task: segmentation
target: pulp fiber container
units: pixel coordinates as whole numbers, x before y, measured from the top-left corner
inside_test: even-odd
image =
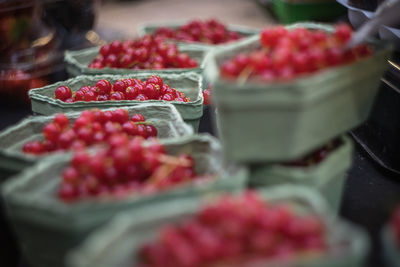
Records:
[[[152,23],[150,22],[139,25],[138,30],[139,35],[142,36],[154,33],[157,29],[161,27],[165,27],[169,28],[176,29],[188,23],[190,21],[178,21],[174,22],[166,22]],[[248,37],[259,33],[260,31],[259,29],[251,28],[243,26],[235,25],[227,25],[227,30],[236,32],[240,34],[244,37]],[[222,46],[226,44],[226,43],[216,45],[212,44],[208,44],[199,42],[193,42],[192,44],[198,45],[199,47],[210,48],[217,46]],[[186,42],[176,41],[179,43],[184,44],[189,44]]]
[[[347,170],[351,167],[353,150],[353,143],[349,137],[345,136],[341,138],[342,144],[329,153],[329,155],[321,162],[311,166],[307,167],[287,166],[279,164],[265,164],[253,166],[250,173],[249,184],[254,187],[265,187],[282,184],[297,184],[311,187],[320,192],[330,205],[333,211],[338,213],[342,197],[342,194],[347,176]]]
[[[214,179],[200,183],[190,183],[158,193],[150,194],[136,194],[122,199],[102,198],[93,198],[68,204],[58,199],[57,190],[60,184],[60,173],[70,160],[70,156],[62,155],[56,155],[28,169],[18,176],[6,182],[2,189],[9,218],[14,227],[25,258],[32,267],[64,267],[64,256],[71,248],[77,246],[89,233],[109,220],[119,212],[130,211],[134,212],[141,209],[152,210],[154,204],[160,202],[164,203],[177,198],[183,206],[187,198],[193,198],[220,191],[231,191],[242,190],[247,182],[247,170],[239,167],[225,168],[222,163],[220,155],[221,147],[216,139],[208,135],[195,136],[164,140],[168,154],[174,155],[182,153],[190,153],[196,161],[195,169],[198,174],[214,173],[218,174]],[[138,221],[142,217],[140,212],[136,214]]]
[[[150,69],[136,70],[130,69],[108,68],[98,69],[88,68],[88,66],[98,54],[100,47],[89,48],[77,51],[66,51],[64,59],[66,63],[66,67],[68,74],[72,77],[84,74],[87,75],[114,74],[114,75],[131,74],[149,73],[156,74],[178,74],[186,72],[196,72],[201,73],[204,68],[205,58],[209,50],[208,48],[196,45],[182,44],[178,46],[179,52],[187,53],[192,58],[196,60],[198,64],[198,68],[170,68],[157,70],[155,69]]]
[[[381,76],[387,67],[387,59],[391,53],[391,49],[381,43],[371,42],[375,49],[372,56],[347,65],[329,68],[307,76],[301,77],[288,82],[263,83],[250,80],[244,83],[227,80],[220,76],[220,67],[222,63],[239,53],[246,53],[261,47],[258,36],[215,50],[210,55],[205,75],[213,83],[213,101],[218,110],[217,119],[226,157],[230,160],[242,162],[291,161],[304,155],[337,136],[344,133],[361,124],[368,116],[376,95]],[[333,29],[325,25],[309,23],[291,25],[290,29],[302,27],[329,31]]]
[[[389,224],[385,225],[381,233],[381,239],[383,250],[383,256],[386,263],[388,267],[396,267],[400,266],[400,250],[398,245],[395,239],[395,235],[392,230]]]
[[[143,103],[169,103],[174,105],[181,115],[185,122],[189,123],[197,131],[199,121],[203,113],[202,76],[194,72],[188,72],[179,74],[161,74],[159,75],[166,84],[184,93],[191,100],[187,102],[168,101],[156,100],[139,101],[133,100],[111,101],[94,101],[88,102],[80,101],[72,103],[67,103],[54,98],[54,93],[57,87],[63,85],[69,86],[73,91],[77,91],[81,86],[88,85],[94,85],[99,79],[107,79],[112,83],[120,79],[129,78],[137,78],[145,80],[153,73],[143,73],[131,75],[98,75],[92,76],[84,75],[73,78],[40,88],[30,90],[29,94],[32,105],[32,111],[37,114],[44,115],[50,115],[61,112],[78,111],[94,108],[98,108],[102,109],[114,107],[119,107],[134,106]]]
[[[176,223],[192,216],[206,200],[211,201],[216,198],[212,198],[206,199],[193,199],[182,202],[177,201],[159,204],[150,210],[143,210],[143,216],[139,219],[132,213],[127,213],[116,218],[111,222],[94,233],[80,246],[75,249],[68,257],[69,267],[127,267],[134,266],[137,261],[137,252],[142,244],[154,239],[161,227],[171,223]],[[306,267],[361,267],[369,248],[369,240],[364,231],[341,220],[334,220],[324,205],[324,201],[313,191],[303,187],[295,187],[286,185],[260,190],[261,197],[270,203],[290,203],[298,212],[319,214],[325,222],[327,226],[328,251],[318,256],[312,257],[300,257],[290,261],[269,261],[256,266],[273,266],[286,267],[292,266]],[[255,266],[250,264],[245,266]]]
[[[19,123],[6,129],[0,133],[0,174],[10,174],[0,178],[0,182],[2,182],[1,178],[9,177],[9,175],[18,173],[23,169],[31,165],[39,159],[41,159],[46,156],[40,157],[23,153],[22,148],[25,143],[36,140],[43,140],[42,130],[46,124],[52,122],[54,116],[35,116],[24,119]],[[176,138],[182,136],[193,134],[193,128],[184,122],[179,113],[174,106],[170,104],[154,103],[143,103],[137,105],[124,108],[129,111],[130,116],[136,113],[140,113],[157,128],[158,134],[158,138]],[[76,119],[82,112],[71,112],[66,114],[71,120]],[[114,108],[107,110],[114,110]]]

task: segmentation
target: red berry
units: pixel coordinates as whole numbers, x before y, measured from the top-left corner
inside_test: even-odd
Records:
[[[110,99],[111,100],[117,101],[121,100],[124,100],[125,98],[124,94],[120,92],[113,92],[112,94],[111,92]]]
[[[61,131],[60,127],[56,124],[52,123],[49,123],[44,127],[42,132],[45,138],[50,141],[55,142],[57,141],[59,136],[61,132]]]
[[[135,114],[131,116],[131,121],[136,122],[144,122],[146,120],[144,116],[141,114]]]
[[[72,93],[71,89],[67,86],[59,86],[55,91],[55,98],[60,100],[63,101],[64,101],[72,97]]]
[[[61,113],[57,114],[56,114],[53,120],[53,123],[57,125],[61,129],[63,129],[69,125],[69,118],[65,115]]]
[[[125,96],[127,100],[133,100],[137,97],[138,93],[137,89],[134,87],[131,86],[127,87],[125,92]]]
[[[116,91],[120,92],[125,93],[126,87],[127,89],[127,84],[123,81],[125,80],[119,80],[115,82],[113,86],[113,90]]]
[[[96,85],[98,94],[102,95],[109,94],[111,92],[112,86],[110,82],[111,81],[105,80],[104,79],[96,82]]]
[[[140,101],[144,101],[148,100],[148,97],[147,96],[143,94],[140,94],[134,99]]]
[[[164,94],[161,99],[165,101],[174,101],[175,97],[171,94]]]

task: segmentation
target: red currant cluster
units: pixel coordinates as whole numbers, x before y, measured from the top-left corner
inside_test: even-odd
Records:
[[[84,148],[91,145],[103,143],[108,143],[113,136],[119,134],[124,134],[128,136],[140,136],[144,138],[157,137],[157,129],[150,123],[146,121],[143,115],[139,114],[135,114],[130,118],[127,110],[119,109],[112,111],[102,111],[95,109],[93,110],[83,111],[79,117],[71,124],[69,118],[63,114],[58,114],[54,117],[53,122],[46,124],[42,131],[44,137],[44,141],[33,141],[26,143],[23,147],[23,152],[38,155],[52,151],[73,149],[75,150]]]
[[[319,164],[321,162],[333,151],[341,145],[342,145],[342,143],[341,139],[336,139],[321,147],[298,160],[291,162],[283,164],[287,166],[298,167],[307,167]]]
[[[261,34],[260,40],[262,48],[247,54],[238,54],[234,58],[227,61],[221,66],[221,73],[223,77],[231,79],[238,78],[242,80],[249,78],[255,78],[265,82],[280,80],[288,81],[298,76],[313,73],[319,70],[331,67],[350,63],[358,59],[371,55],[372,49],[368,46],[363,44],[351,49],[345,49],[345,45],[350,39],[352,35],[352,29],[346,24],[340,24],[335,27],[335,31],[331,34],[320,30],[310,30],[303,28],[299,28],[292,30],[288,30],[282,26],[265,29]]]
[[[398,207],[393,214],[391,220],[390,219],[390,224],[391,230],[392,230],[394,234],[395,240],[396,241],[398,246],[400,247],[400,207]]]
[[[166,154],[165,147],[157,142],[151,143],[148,147],[143,144],[143,138],[137,137],[130,139],[125,135],[113,135],[108,141],[110,147],[98,149],[95,154],[91,155],[82,150],[75,153],[68,167],[65,168],[62,174],[62,182],[59,189],[58,196],[64,201],[69,202],[93,196],[103,196],[124,197],[134,193],[143,193],[147,194],[170,188],[199,178],[194,171],[194,160],[189,154],[182,154],[176,157]]]
[[[175,29],[164,27],[160,27],[154,32],[153,36],[157,37],[180,40],[186,42],[198,42],[210,44],[218,44],[225,43],[240,39],[242,36],[237,32],[229,31],[225,25],[221,23],[214,19],[209,19],[211,20],[203,21],[193,20],[186,24],[179,27],[180,28]]]
[[[210,106],[208,105],[211,105],[212,101],[211,103],[211,85],[210,85],[203,91],[204,105]]]
[[[216,203],[205,207],[192,218],[180,224],[167,226],[162,229],[157,241],[144,245],[139,252],[140,262],[137,267],[180,267],[235,266],[239,267],[246,266],[264,266],[261,262],[271,259],[287,259],[302,253],[313,252],[320,252],[326,250],[325,226],[320,218],[313,214],[303,215],[296,214],[288,205],[267,204],[254,193],[249,192],[240,197],[226,196]]]
[[[107,80],[98,80],[94,86],[83,86],[74,93],[68,86],[59,86],[55,91],[54,97],[64,102],[70,103],[78,101],[106,101],[110,100],[114,101],[125,100],[135,100],[139,101],[156,100],[186,102],[190,101],[190,99],[186,97],[184,93],[177,90],[164,83],[160,77],[155,75],[150,77],[145,81],[130,78],[117,80],[114,84]]]
[[[198,66],[197,61],[185,53],[181,53],[175,44],[167,43],[161,38],[155,38],[149,35],[148,35],[134,41],[130,40],[124,42],[114,41],[109,44],[103,45],[100,49],[99,54],[88,66],[89,68],[100,69],[108,67],[111,68],[120,68],[137,70],[142,69],[155,69],[178,68],[194,68]]]

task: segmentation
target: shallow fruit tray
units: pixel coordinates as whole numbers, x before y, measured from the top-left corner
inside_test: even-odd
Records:
[[[216,196],[212,198],[194,199],[187,200],[183,203],[178,201],[159,204],[151,210],[144,210],[139,220],[133,213],[127,213],[116,218],[111,222],[94,233],[80,246],[73,251],[68,257],[69,267],[89,267],[93,266],[100,267],[127,267],[135,265],[137,260],[135,255],[141,244],[155,238],[160,227],[166,224],[175,223],[193,215],[205,201],[212,201]],[[303,187],[286,185],[273,187],[259,191],[262,197],[270,203],[291,203],[299,212],[308,213],[316,213],[324,219],[328,228],[328,236],[329,248],[327,253],[320,256],[299,258],[289,262],[269,261],[261,266],[295,266],[304,267],[308,266],[319,267],[361,267],[369,247],[369,241],[367,235],[362,230],[343,221],[335,221],[323,205],[324,201],[313,191]]]
[[[209,135],[199,135],[172,139],[166,139],[162,141],[166,147],[168,154],[174,155],[182,153],[190,153],[196,161],[195,169],[198,174],[217,173],[215,180],[202,183],[188,184],[160,193],[145,195],[135,195],[122,199],[115,200],[107,199],[89,199],[70,204],[65,203],[58,199],[56,191],[60,183],[60,172],[68,163],[71,156],[67,155],[56,155],[40,162],[3,184],[2,191],[6,204],[8,216],[16,231],[17,237],[22,245],[23,254],[32,267],[65,267],[63,259],[68,250],[77,245],[93,230],[109,220],[116,214],[123,211],[134,211],[141,208],[152,211],[154,203],[161,202],[165,203],[171,200],[179,198],[179,202],[184,204],[186,198],[197,197],[219,191],[233,191],[240,190],[247,184],[247,170],[239,167],[224,168],[221,159],[221,147],[217,140]],[[136,219],[140,220],[141,216],[139,212]]]
[[[400,266],[400,250],[395,240],[395,235],[388,225],[385,225],[381,233],[381,240],[383,249],[383,253],[384,259],[388,267],[396,267]]]
[[[130,69],[106,68],[100,69],[96,69],[88,68],[88,66],[97,55],[100,48],[99,47],[89,48],[77,51],[66,51],[64,59],[66,63],[66,67],[68,74],[72,77],[84,74],[87,75],[112,74],[116,75],[127,74],[137,74],[144,73],[161,74],[191,72],[196,72],[201,73],[204,68],[205,62],[205,58],[209,50],[208,48],[199,46],[197,45],[183,44],[178,46],[179,51],[186,53],[192,58],[198,62],[198,68],[173,68],[157,70],[153,69],[134,70]]]
[[[143,36],[147,34],[151,34],[157,29],[160,27],[166,27],[174,29],[176,29],[183,25],[187,23],[189,21],[177,21],[176,22],[172,22],[150,23],[144,23],[140,25],[139,24],[138,32],[140,36]],[[259,33],[261,31],[260,30],[252,28],[242,26],[234,25],[227,25],[227,29],[231,31],[237,32],[243,35],[243,37],[248,37]],[[198,42],[194,42],[189,44],[192,44],[196,45],[199,47],[210,48],[218,46],[218,47],[226,45],[227,44],[212,45],[214,44],[206,44]],[[178,43],[183,44],[188,44],[188,43],[178,41]]]
[[[15,174],[37,161],[45,156],[40,157],[23,153],[22,148],[25,143],[30,141],[43,139],[42,130],[45,125],[53,120],[54,116],[38,116],[25,119],[19,123],[5,130],[0,133],[0,174]],[[180,115],[174,106],[170,104],[152,103],[143,103],[135,106],[123,108],[129,111],[130,116],[136,113],[144,115],[147,121],[151,122],[157,129],[159,138],[176,138],[182,136],[193,134],[193,129],[183,121]],[[80,112],[72,112],[65,114],[71,119],[76,119],[80,114]],[[1,183],[3,176],[0,176]],[[113,110],[114,108],[107,110]]]
[[[83,75],[40,88],[30,90],[29,94],[32,105],[32,111],[37,114],[46,115],[50,115],[61,112],[78,111],[94,108],[98,108],[103,109],[113,107],[121,107],[134,106],[143,103],[168,103],[173,104],[187,123],[191,124],[196,132],[198,127],[199,121],[203,113],[202,77],[199,74],[192,72],[177,74],[159,74],[165,83],[182,92],[191,99],[189,102],[165,101],[157,100],[137,101],[133,100],[111,101],[104,101],[100,102],[96,101],[86,102],[80,101],[72,103],[66,103],[60,100],[54,98],[54,92],[58,86],[67,85],[74,91],[78,90],[83,85],[94,84],[101,79],[106,79],[112,82],[119,80],[117,79],[132,78],[146,79],[154,73],[145,73],[126,75],[97,75],[93,76]]]
[[[347,176],[346,172],[350,168],[352,161],[353,144],[350,138],[346,136],[341,137],[342,144],[334,150],[321,162],[314,166],[306,167],[300,167],[286,166],[278,164],[262,165],[253,166],[250,173],[249,184],[255,187],[265,187],[275,185],[288,183],[291,184],[297,184],[312,187],[319,191],[321,194],[327,201],[335,212],[339,211],[343,191],[345,182]]]
[[[225,151],[225,155],[228,159],[243,162],[288,161],[293,160],[304,155],[336,137],[361,124],[368,116],[376,95],[381,76],[388,65],[386,60],[391,53],[390,48],[378,42],[371,43],[377,49],[371,57],[359,60],[351,64],[327,69],[306,77],[296,79],[292,82],[260,83],[250,81],[242,84],[220,78],[219,66],[228,59],[239,53],[248,52],[260,47],[259,36],[255,36],[241,42],[216,50],[210,54],[209,63],[205,70],[207,79],[213,83],[213,100],[218,110],[217,117],[221,136]],[[330,31],[332,28],[325,25],[305,23],[292,25],[291,28],[299,27],[314,28]]]

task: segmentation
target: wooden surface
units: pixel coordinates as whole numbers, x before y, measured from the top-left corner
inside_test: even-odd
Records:
[[[180,20],[216,18],[226,23],[241,25],[257,28],[261,28],[269,24],[273,23],[273,18],[254,0],[135,0],[131,1],[104,1],[100,8],[97,23],[97,28],[103,30],[103,29],[121,32],[124,36],[135,37],[138,25],[145,22],[158,22]]]

